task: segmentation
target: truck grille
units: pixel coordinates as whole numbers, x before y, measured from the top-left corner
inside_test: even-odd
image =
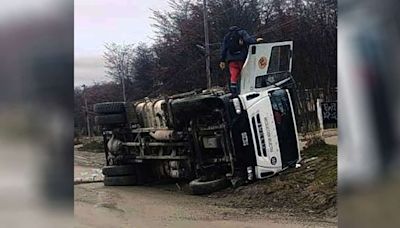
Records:
[[[252,117],[252,120],[253,132],[255,136],[256,140],[257,148],[257,152],[258,156],[262,156],[267,157],[267,155],[265,141],[263,130],[261,122],[260,116],[261,115],[257,114],[256,117]],[[261,153],[262,151],[262,155]]]
[[[255,117],[252,117],[252,122],[253,132],[257,146],[257,152],[258,156],[261,156],[260,142],[259,141],[258,130],[256,124]]]

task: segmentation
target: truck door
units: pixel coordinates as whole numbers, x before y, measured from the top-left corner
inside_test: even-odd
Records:
[[[284,42],[268,43],[256,44],[250,45],[246,61],[241,72],[240,87],[240,94],[265,90],[266,87],[276,87],[289,80],[292,69],[292,59],[293,41],[286,41]]]

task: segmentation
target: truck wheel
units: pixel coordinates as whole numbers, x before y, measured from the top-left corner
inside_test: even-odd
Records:
[[[118,166],[107,166],[103,167],[102,171],[103,175],[108,176],[124,176],[129,175],[136,174],[136,167],[132,165],[120,165]]]
[[[228,180],[224,177],[219,179],[208,181],[203,181],[199,178],[194,180],[189,183],[189,186],[192,191],[192,193],[196,195],[212,193],[212,192],[220,190],[225,188],[229,186],[229,184]]]
[[[177,114],[181,113],[181,115],[195,115],[199,113],[207,113],[219,108],[223,107],[223,103],[220,99],[210,95],[198,95],[200,96],[193,97],[189,97],[176,100],[171,103],[172,107],[172,112]]]
[[[113,114],[97,116],[95,118],[95,123],[98,125],[108,125],[123,124],[127,122],[126,117],[127,116],[123,113],[121,114]]]
[[[136,180],[136,176],[131,175],[129,176],[105,176],[104,179],[104,185],[107,186],[125,186],[136,185],[137,181]]]
[[[125,103],[123,102],[105,102],[103,103],[99,103],[94,105],[94,112],[98,114],[113,114],[122,113],[126,112],[125,105]]]

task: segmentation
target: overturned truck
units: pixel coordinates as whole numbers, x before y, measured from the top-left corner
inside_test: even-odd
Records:
[[[239,94],[233,95],[221,89],[212,89],[201,91],[194,91],[161,98],[143,100],[135,102],[109,102],[96,104],[93,109],[96,113],[96,123],[101,126],[104,138],[106,165],[103,169],[104,185],[138,185],[164,179],[179,179],[188,181],[192,193],[197,194],[209,193],[228,186],[232,183],[246,182],[269,177],[289,167],[295,166],[300,160],[297,130],[291,97],[288,89],[293,83],[291,74],[292,56],[292,41],[257,44],[250,45],[248,55],[241,74]]]

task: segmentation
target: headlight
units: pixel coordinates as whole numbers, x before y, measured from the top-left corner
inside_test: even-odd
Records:
[[[251,180],[249,181],[253,180],[253,170],[251,166],[248,166],[247,169],[248,180]]]
[[[233,98],[233,101],[232,99],[234,107],[237,114],[240,114],[241,112],[240,100],[237,98]]]

